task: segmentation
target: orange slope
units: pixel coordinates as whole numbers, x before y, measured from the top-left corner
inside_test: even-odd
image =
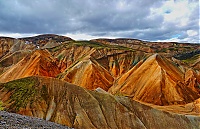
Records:
[[[147,59],[144,63],[141,62],[126,73],[120,78],[116,82],[109,90],[112,94],[119,94],[128,96],[136,100],[140,100],[141,101],[158,105],[162,105],[183,104],[188,103],[193,101],[199,97],[198,93],[189,87],[186,86],[184,79],[184,73],[183,73],[173,64],[166,59],[163,58],[157,54],[155,54]]]
[[[16,64],[6,71],[0,76],[0,82],[6,82],[20,78],[26,77],[30,76],[35,75],[43,76],[54,77],[58,74],[60,73],[60,71],[57,66],[56,64],[56,60],[53,59],[49,53],[45,50],[36,50],[36,51],[29,55],[24,58]]]
[[[88,89],[93,90],[99,87],[107,91],[112,85],[114,80],[113,78],[108,71],[99,64],[94,60],[86,57],[86,58],[80,61],[76,64],[73,66],[66,69],[66,74],[65,72],[62,76],[62,80],[65,80],[69,82],[80,86]]]

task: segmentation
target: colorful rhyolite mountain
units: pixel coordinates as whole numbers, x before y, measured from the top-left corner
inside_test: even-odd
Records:
[[[0,99],[3,103],[5,110],[25,115],[42,118],[48,120],[71,127],[80,128],[98,128],[102,129],[121,128],[145,128],[149,129],[154,128],[179,128],[183,129],[200,128],[200,69],[199,64],[200,44],[195,44],[173,43],[167,42],[163,43],[149,42],[133,39],[98,39],[90,41],[75,41],[67,37],[49,34],[19,39],[0,37]]]
[[[159,105],[185,104],[191,102],[192,102],[200,97],[198,93],[198,88],[199,87],[195,88],[195,82],[192,83],[192,80],[189,82],[190,84],[185,83],[184,73],[173,64],[160,56],[158,54],[154,54],[145,61],[143,63],[139,63],[126,73],[118,79],[114,85],[110,88],[109,92],[113,94],[120,94],[131,97],[135,100],[139,100],[145,102],[154,104]],[[189,78],[192,79],[193,76],[186,78],[186,83]],[[185,74],[189,74],[188,72]],[[190,75],[192,74],[194,73],[190,73]]]

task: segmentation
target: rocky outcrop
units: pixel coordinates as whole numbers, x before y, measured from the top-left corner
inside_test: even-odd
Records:
[[[200,117],[196,116],[188,115],[182,115],[174,113],[167,112],[159,110],[132,100],[126,97],[121,96],[113,96],[107,93],[105,94],[101,92],[95,91],[90,91],[75,85],[67,83],[57,79],[52,78],[36,77],[29,77],[2,84],[0,86],[0,100],[2,100],[6,107],[9,111],[16,112],[20,114],[32,116],[41,118],[72,127],[84,129],[85,128],[97,128],[101,129],[120,128],[139,128],[137,129],[146,128],[182,128],[182,129],[199,128],[200,127],[199,123]]]
[[[167,59],[163,58],[157,54],[155,54],[147,59],[145,62],[141,62],[139,63],[129,71],[116,81],[116,83],[109,90],[110,93],[115,94],[119,94],[123,95],[128,96],[135,100],[140,100],[140,101],[154,104],[159,105],[185,104],[193,101],[198,98],[199,98],[199,94],[190,86],[188,87],[184,81],[184,73],[183,73],[173,64],[169,61]],[[194,82],[193,84],[190,85],[194,85]],[[191,80],[190,83],[192,83]]]
[[[34,75],[46,76],[51,77],[56,77],[60,72],[60,71],[56,64],[57,64],[56,61],[47,51],[43,50],[36,50],[36,51],[29,55],[24,58],[16,64],[9,69],[4,72],[0,77],[0,82],[6,82],[20,78],[26,77]]]

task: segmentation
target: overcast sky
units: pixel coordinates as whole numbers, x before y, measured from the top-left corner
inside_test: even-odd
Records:
[[[199,0],[0,0],[0,36],[21,37],[39,34],[49,33],[65,35],[78,40],[83,39],[101,38],[105,37],[110,38],[133,38],[151,41],[170,41],[199,43],[199,28],[200,24],[199,17]]]

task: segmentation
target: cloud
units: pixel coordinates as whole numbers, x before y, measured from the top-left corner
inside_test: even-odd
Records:
[[[144,40],[156,41],[161,40],[171,40],[175,35],[179,35],[176,40],[187,42],[199,42],[198,36],[199,34],[199,4],[198,0],[175,0],[177,1],[169,0],[165,1],[153,0],[113,0],[86,0],[82,1],[78,0],[34,0],[30,1],[24,0],[7,0],[3,1],[0,1],[0,33],[5,35],[10,34],[18,34],[23,35],[48,33],[65,34],[74,35],[78,39],[84,39],[103,37],[115,37],[138,38]]]
[[[198,35],[198,32],[194,30],[187,30],[188,37],[189,36],[194,36]]]

